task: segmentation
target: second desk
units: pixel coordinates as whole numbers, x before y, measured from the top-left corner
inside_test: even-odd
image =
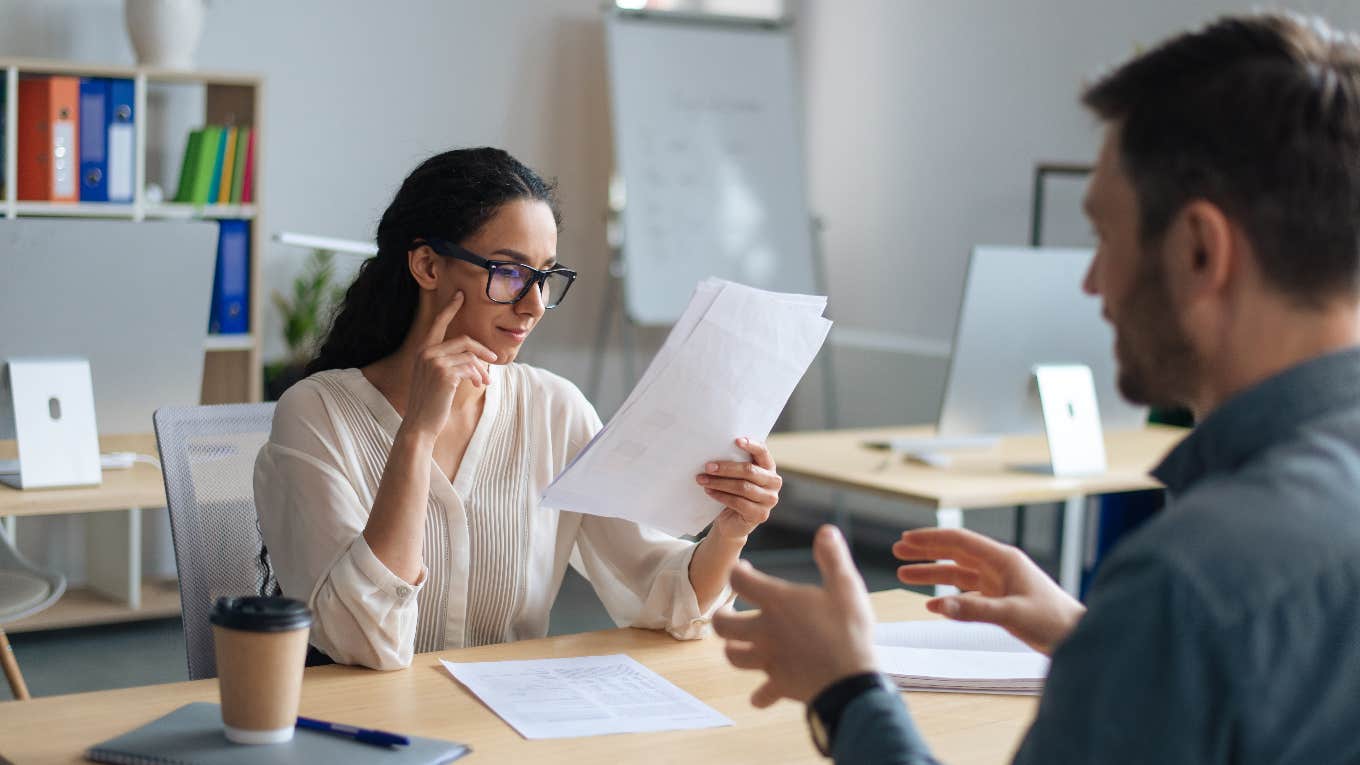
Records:
[[[85,514],[86,587],[69,589],[53,607],[4,627],[10,633],[177,616],[180,612],[178,586],[174,578],[142,577],[142,509],[158,510],[167,506],[162,473],[156,466],[139,462],[128,469],[104,470],[100,486],[49,489],[19,490],[0,485],[0,519],[5,519],[3,532],[14,537],[17,517]],[[147,455],[157,455],[156,439],[152,434],[102,436],[99,440],[101,452],[127,451]],[[0,459],[13,459],[17,454],[14,441],[0,441]]]
[[[1063,503],[1063,534],[1060,554],[1059,583],[1074,596],[1079,591],[1087,496],[1157,488],[1161,485],[1148,474],[1158,461],[1190,431],[1181,427],[1153,426],[1138,430],[1104,433],[1108,468],[1104,474],[1075,478],[1061,478],[1025,470],[1021,466],[1048,462],[1047,439],[1042,435],[1004,436],[995,448],[951,452],[948,466],[936,467],[911,463],[899,456],[866,446],[867,442],[906,438],[930,438],[936,434],[933,425],[771,434],[767,443],[782,475],[800,477],[844,488],[860,490],[933,508],[938,527],[963,528],[963,511],[968,509],[1053,502]]]

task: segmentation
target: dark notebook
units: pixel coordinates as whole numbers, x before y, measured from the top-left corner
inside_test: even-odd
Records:
[[[437,765],[454,761],[471,751],[466,745],[448,741],[410,736],[411,746],[386,748],[360,743],[346,737],[305,729],[297,729],[293,740],[283,744],[249,745],[234,744],[226,740],[218,704],[200,702],[188,704],[142,727],[94,746],[85,753],[88,759],[98,762],[134,765],[145,763],[159,765],[234,763],[245,761],[267,765],[318,763],[326,765],[347,765],[351,763],[392,763],[396,765]]]

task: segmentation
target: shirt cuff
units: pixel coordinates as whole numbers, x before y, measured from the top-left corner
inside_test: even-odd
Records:
[[[735,600],[736,596],[729,586],[725,586],[718,596],[708,608],[701,610],[689,574],[690,567],[694,553],[697,549],[697,543],[691,543],[680,559],[676,574],[682,581],[678,604],[680,613],[675,613],[666,631],[674,638],[680,640],[691,640],[706,638],[711,631],[712,616],[720,609],[730,606]]]
[[[700,613],[700,615],[691,621],[691,624],[700,627],[705,627],[711,623],[713,615],[718,611],[730,607],[734,604],[736,597],[735,593],[730,586],[725,586],[721,593],[707,609]]]
[[[360,534],[350,548],[349,554],[359,572],[369,579],[376,588],[392,597],[399,602],[404,602],[416,596],[422,588],[427,578],[428,569],[423,563],[417,581],[413,584],[396,575],[381,561],[371,549],[364,536]]]

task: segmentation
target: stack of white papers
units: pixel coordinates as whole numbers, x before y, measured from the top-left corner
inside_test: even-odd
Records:
[[[525,739],[564,738],[619,733],[698,729],[733,725],[731,720],[624,654],[602,656],[518,661],[457,663],[441,660],[444,667]]]
[[[880,670],[892,678],[900,690],[1013,694],[1039,694],[1049,667],[1049,660],[1001,628],[990,624],[929,620],[877,624],[875,628],[874,642]]]
[[[743,436],[763,442],[827,336],[832,323],[823,317],[826,297],[768,292],[717,279],[707,279],[698,286],[688,307],[619,411],[546,490],[542,498],[543,507],[632,520],[674,534],[697,534],[722,511],[722,505],[707,496],[695,480],[709,460],[749,461],[751,456],[737,448],[733,440]]]

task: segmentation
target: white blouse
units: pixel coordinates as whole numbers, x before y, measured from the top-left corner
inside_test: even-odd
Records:
[[[695,544],[624,520],[542,509],[537,502],[543,490],[602,426],[597,413],[574,384],[550,372],[520,364],[493,367],[484,408],[452,483],[432,460],[422,576],[414,586],[394,574],[375,556],[362,535],[401,417],[357,368],[316,373],[289,389],[278,402],[269,439],[256,460],[254,488],[262,535],[284,593],[306,601],[316,615],[310,641],[337,662],[387,669],[408,666],[416,652],[542,637],[546,634],[549,612],[569,563],[589,580],[617,625],[666,630],[679,640],[703,637],[712,612],[731,598],[726,593],[701,612],[687,572]]]

